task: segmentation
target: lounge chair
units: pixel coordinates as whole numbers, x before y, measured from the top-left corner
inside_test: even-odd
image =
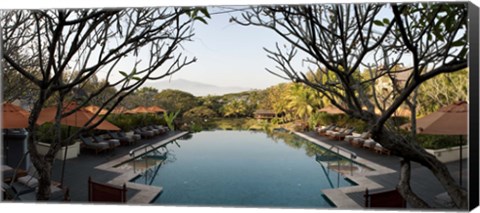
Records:
[[[38,180],[34,177],[29,175],[23,177],[18,179],[18,181],[14,182],[10,185],[2,182],[2,189],[5,193],[6,197],[5,198],[9,200],[32,201],[36,201],[36,196],[38,184]],[[68,187],[64,188],[52,184],[50,187],[51,194],[50,195],[50,201],[70,201],[69,191]]]
[[[86,148],[94,150],[97,155],[99,152],[110,149],[110,147],[109,143],[105,142],[95,142],[89,137],[84,137],[80,135],[79,138],[82,141]]]
[[[365,207],[370,207],[370,208],[374,207],[387,208],[406,208],[406,202],[397,189],[372,193],[370,193],[367,188],[364,195],[365,201]]]
[[[381,154],[390,155],[391,153],[392,152],[388,149],[387,149],[380,144],[378,143],[376,143],[374,149],[375,152],[379,154]]]
[[[362,147],[367,149],[374,150],[375,146],[376,146],[377,142],[376,142],[372,139],[369,139],[365,140]]]
[[[365,140],[369,138],[370,137],[370,133],[368,132],[364,132],[360,134],[356,133],[353,133],[350,135],[345,136],[344,141],[346,141],[350,143],[351,143],[353,139],[358,138],[364,139]]]
[[[130,145],[136,142],[133,138],[130,138],[126,136],[121,136],[116,132],[112,132],[108,131],[107,134],[112,138],[110,139],[114,139],[119,140],[120,144],[123,145]]]
[[[7,165],[2,165],[1,170],[2,170],[2,174],[3,182],[11,182],[12,180],[12,179],[20,177],[23,174],[20,174],[20,170],[14,171],[16,170]]]
[[[330,137],[331,138],[335,140],[343,140],[347,135],[351,135],[353,133],[354,129],[355,128],[349,128],[351,129],[346,129],[342,132],[336,132],[331,134]]]
[[[348,129],[346,128],[337,128],[339,127],[329,130],[326,131],[325,136],[329,137],[330,139],[332,136],[332,135],[345,132]]]
[[[161,134],[160,131],[161,130],[151,128],[150,126],[148,126],[141,128],[142,131],[149,132],[147,131],[153,132],[154,136],[157,136]]]
[[[318,129],[317,128],[317,133],[322,136],[326,136],[325,135],[327,131],[335,129],[336,127],[336,126],[332,124],[330,125],[329,125],[325,127]]]
[[[155,134],[151,131],[145,131],[139,128],[135,129],[134,128],[134,133],[139,134],[140,134],[142,138],[146,139],[147,138],[152,138],[154,135]]]
[[[118,135],[122,137],[127,137],[131,139],[135,142],[137,142],[141,140],[141,136],[140,134],[136,134],[133,132],[129,132],[127,133],[123,132],[119,132]]]
[[[106,142],[108,143],[110,148],[113,149],[121,145],[120,141],[117,139],[105,139],[100,136],[96,135],[95,135],[93,136],[92,136],[94,140],[98,143],[102,142]]]
[[[125,203],[126,201],[126,194],[127,190],[126,188],[126,184],[122,184],[124,185],[122,187],[106,183],[102,183],[94,181],[89,176],[88,183],[88,201],[91,202],[116,202]]]

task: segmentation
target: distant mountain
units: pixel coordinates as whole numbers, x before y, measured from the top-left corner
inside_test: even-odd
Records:
[[[176,79],[178,80],[148,82],[144,83],[144,87],[154,87],[160,91],[166,89],[174,89],[184,91],[192,94],[196,96],[218,95],[222,95],[231,93],[235,93],[252,90],[252,88],[234,87],[222,87],[203,83],[181,79]]]

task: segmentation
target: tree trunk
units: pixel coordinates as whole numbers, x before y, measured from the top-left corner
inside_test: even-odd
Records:
[[[35,131],[35,124],[38,118],[47,96],[46,94],[47,92],[42,90],[39,95],[39,99],[35,103],[31,111],[29,119],[29,132],[27,140],[29,154],[30,152],[31,161],[35,168],[39,177],[38,189],[37,194],[37,200],[48,200],[50,196],[51,174],[53,159],[54,155],[48,154],[45,156],[40,155],[35,144],[35,137],[34,139]]]
[[[448,193],[458,208],[464,209],[468,209],[468,195],[467,191],[457,184],[449,172],[445,165],[417,144],[412,143],[405,141],[402,137],[397,135],[393,132],[387,130],[383,128],[379,129],[376,125],[371,132],[375,140],[386,148],[391,150],[393,154],[415,162],[419,163],[429,169],[434,175]]]
[[[430,208],[430,206],[423,200],[414,193],[411,189],[410,184],[411,172],[410,161],[404,159],[401,162],[400,179],[398,184],[397,187],[400,193],[405,200],[411,205],[415,208]]]

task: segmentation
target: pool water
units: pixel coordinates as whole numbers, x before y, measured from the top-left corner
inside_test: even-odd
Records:
[[[282,207],[309,208],[332,207],[330,203],[323,195],[320,190],[354,185],[333,169],[337,167],[330,157],[322,158],[328,151],[323,148],[295,135],[284,133],[267,134],[263,132],[245,131],[203,131],[192,135],[189,139],[173,142],[166,145],[168,152],[164,161],[160,164],[156,164],[131,181],[133,182],[161,186],[164,191],[152,202],[165,205],[223,206],[262,207]],[[336,157],[337,162],[343,166],[345,159]]]

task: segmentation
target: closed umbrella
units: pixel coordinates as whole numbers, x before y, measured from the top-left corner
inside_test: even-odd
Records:
[[[2,107],[3,108],[2,119],[2,129],[6,129],[27,128],[28,126],[29,113],[25,110],[20,107],[10,103],[4,103]]]
[[[418,134],[443,135],[456,135],[460,136],[460,186],[462,183],[462,136],[468,134],[468,129],[467,125],[468,121],[468,103],[465,101],[459,101],[444,107],[443,107],[437,111],[416,120],[417,130]],[[411,128],[411,124],[406,124],[401,127],[407,128]]]

